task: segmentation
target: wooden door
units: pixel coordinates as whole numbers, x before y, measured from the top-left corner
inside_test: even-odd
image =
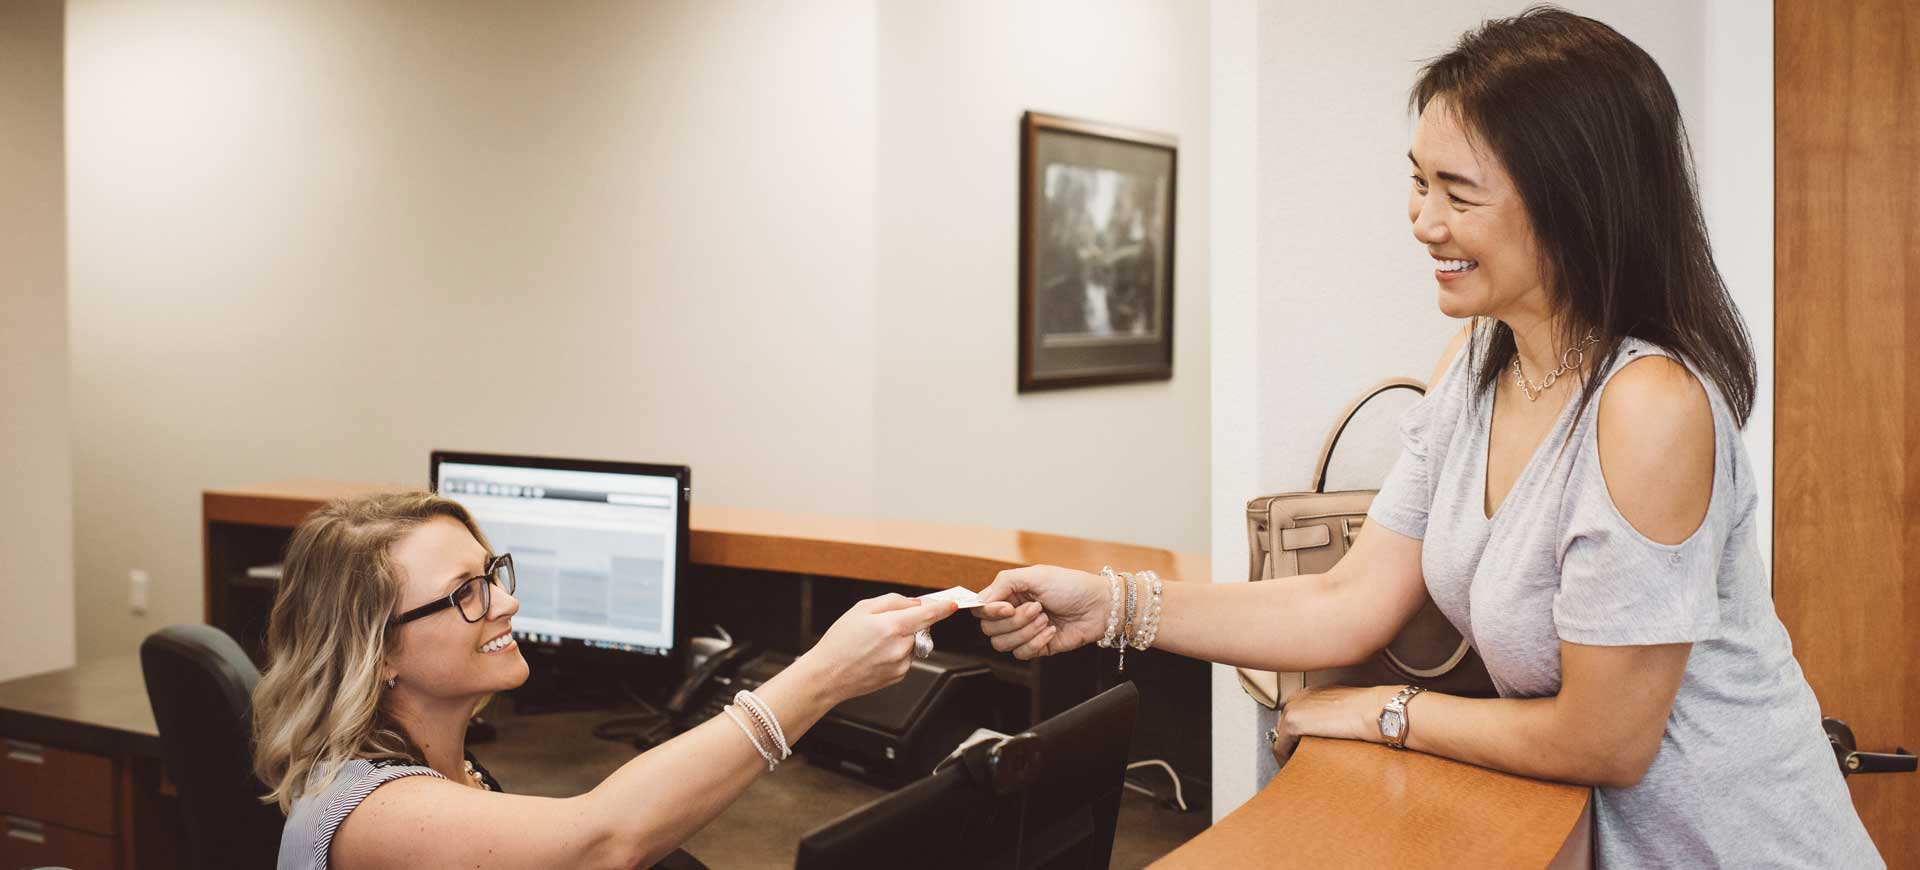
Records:
[[[1825,715],[1849,722],[1863,750],[1920,749],[1920,270],[1920,6],[1912,0],[1776,0],[1776,340],[1775,603]],[[1849,783],[1856,806],[1876,844],[1892,867],[1920,863],[1920,773],[1851,776]]]

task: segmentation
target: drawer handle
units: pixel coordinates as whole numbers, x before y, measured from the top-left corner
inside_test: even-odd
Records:
[[[10,760],[33,764],[44,764],[46,759],[44,753],[45,747],[41,745],[13,739],[5,740],[7,752],[6,757]]]
[[[6,816],[5,820],[6,824],[6,836],[36,844],[46,844],[45,828],[42,823],[26,819],[10,816]]]

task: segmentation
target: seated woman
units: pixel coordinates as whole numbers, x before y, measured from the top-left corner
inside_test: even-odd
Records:
[[[303,523],[290,542],[283,581],[272,612],[267,645],[270,662],[255,694],[256,770],[287,817],[278,867],[347,870],[471,866],[552,867],[640,867],[669,854],[784,758],[788,747],[836,704],[902,680],[911,663],[916,633],[951,614],[955,606],[889,595],[860,602],[839,618],[809,653],[719,716],[630,761],[585,795],[563,799],[506,795],[465,755],[466,722],[492,694],[522,685],[529,671],[510,634],[515,611],[510,558],[492,553],[469,513],[456,502],[425,493],[373,495],[330,503]]]
[[[1329,573],[1247,584],[1170,583],[1042,566],[1004,572],[983,594],[982,629],[1019,658],[1057,654],[1091,642],[1160,647],[1206,660],[1278,671],[1310,671],[1362,662],[1392,639],[1430,598],[1479,652],[1501,697],[1477,700],[1398,686],[1312,689],[1285,700],[1279,736],[1311,735],[1382,742],[1528,776],[1592,785],[1598,864],[1611,867],[1882,867],[1823,734],[1818,706],[1773,607],[1767,568],[1756,542],[1756,475],[1739,435],[1756,395],[1753,352],[1708,245],[1675,94],[1652,57],[1605,24],[1548,6],[1484,25],[1424,68],[1414,88],[1408,215],[1416,242],[1434,261],[1439,310],[1470,322],[1439,358],[1428,395],[1403,418],[1404,450],[1375,499],[1356,544]]]

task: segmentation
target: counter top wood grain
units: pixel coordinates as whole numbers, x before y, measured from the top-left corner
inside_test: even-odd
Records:
[[[1153,570],[1166,579],[1211,580],[1208,557],[1149,547],[1027,531],[710,506],[696,503],[690,511],[690,561],[695,564],[885,582],[934,589],[958,585],[980,590],[1001,570],[1032,564],[1054,564],[1094,571],[1107,564],[1121,570]],[[405,486],[335,481],[293,480],[206,491],[202,496],[205,520],[289,528],[329,499],[387,490],[405,490]]]
[[[1590,789],[1520,777],[1420,753],[1399,751],[1369,743],[1308,737],[1272,781],[1246,803],[1154,865],[1154,870],[1251,870],[1257,868],[1585,867],[1589,865],[1590,829],[1585,825]]]

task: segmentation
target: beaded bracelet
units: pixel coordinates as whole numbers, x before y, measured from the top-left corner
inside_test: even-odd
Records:
[[[775,757],[762,743],[753,726],[748,725],[746,721],[742,719],[738,707],[729,705],[722,709],[726,714],[741,729],[755,749],[767,763],[769,772],[773,771],[777,767],[778,761]]]
[[[764,733],[778,750],[780,761],[791,757],[791,751],[777,718],[766,704],[749,690],[742,690],[734,696],[734,701],[751,715],[761,727]]]
[[[1119,625],[1121,597],[1120,581],[1115,571],[1110,566],[1102,568],[1101,575],[1109,581],[1110,603],[1105,634],[1096,644],[1102,648],[1112,648],[1118,645],[1121,630]]]
[[[1148,586],[1150,597],[1145,606],[1141,621],[1134,633],[1132,644],[1136,650],[1144,651],[1150,648],[1157,636],[1161,612],[1163,584],[1155,572],[1149,570],[1141,572],[1142,582]]]

